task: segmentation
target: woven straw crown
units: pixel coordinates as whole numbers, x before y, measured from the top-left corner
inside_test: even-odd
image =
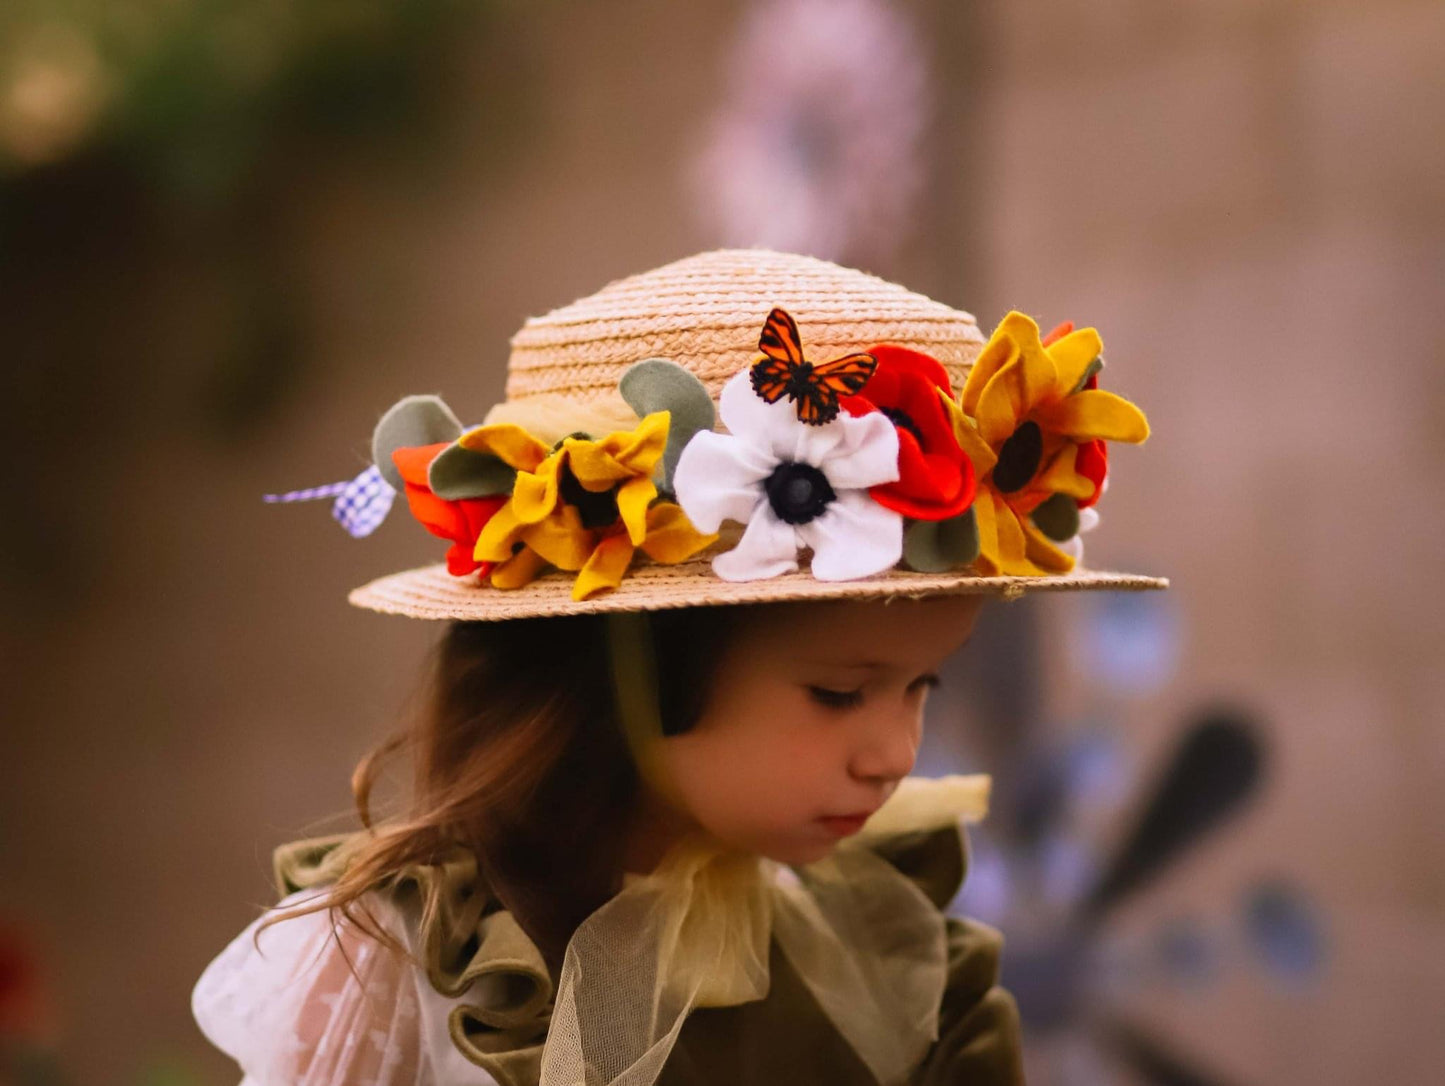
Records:
[[[715,400],[725,382],[758,358],[758,331],[771,308],[782,307],[796,319],[810,358],[828,359],[886,342],[924,352],[942,363],[958,388],[985,343],[973,316],[865,273],[806,256],[751,249],[706,252],[612,283],[595,294],[526,322],[511,341],[505,402],[493,415],[547,403],[551,407],[574,405],[579,412],[616,409],[618,381],[629,366],[645,358],[667,358],[697,375]],[[994,593],[1012,597],[1031,590],[1164,588],[1167,582],[1151,577],[1081,570],[1051,577],[979,577],[959,573],[921,574],[898,569],[863,581],[818,582],[805,570],[761,581],[727,582],[710,570],[712,551],[676,565],[637,564],[614,591],[580,603],[570,599],[571,576],[553,573],[513,592],[450,575],[441,564],[387,576],[353,591],[348,599],[359,607],[423,618],[495,620],[533,616],[804,599],[918,597],[944,593]]]
[[[630,364],[647,357],[666,357],[693,371],[716,397],[725,381],[757,358],[758,331],[773,306],[785,309],[799,322],[809,354],[822,360],[886,341],[921,351],[940,360],[960,386],[984,342],[974,317],[875,277],[814,258],[761,250],[721,250],[693,256],[611,284],[592,296],[526,322],[513,339],[506,392],[512,402],[548,393],[584,400],[613,395],[620,377]]]

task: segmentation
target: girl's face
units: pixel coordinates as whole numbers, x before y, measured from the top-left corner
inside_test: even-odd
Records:
[[[724,844],[796,865],[819,860],[883,803],[913,767],[921,736],[924,704],[943,661],[967,640],[975,623],[982,597],[957,596],[915,601],[835,601],[759,607],[735,629],[718,664],[709,699],[696,726],[683,734],[662,739],[658,766],[669,778],[680,813]]]

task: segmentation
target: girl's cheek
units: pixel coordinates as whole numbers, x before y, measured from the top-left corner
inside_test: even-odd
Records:
[[[800,730],[778,751],[775,761],[774,778],[782,793],[775,804],[790,809],[808,810],[811,818],[820,806],[828,806],[836,802],[838,793],[846,782],[841,779],[846,772],[847,756],[836,735],[816,730]]]

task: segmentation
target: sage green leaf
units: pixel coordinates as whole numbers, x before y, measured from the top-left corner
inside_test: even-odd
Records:
[[[404,482],[392,461],[391,454],[395,449],[428,445],[444,441],[453,441],[463,433],[463,427],[449,407],[438,396],[427,394],[404,397],[385,412],[376,426],[372,440],[372,456],[374,465],[397,491],[404,491]]]
[[[706,388],[698,378],[680,365],[664,358],[653,358],[634,363],[619,380],[619,393],[640,418],[663,409],[671,413],[667,444],[662,461],[661,489],[671,492],[671,479],[682,450],[697,432],[712,429],[716,420],[715,408]]]
[[[1034,524],[1046,537],[1055,542],[1064,542],[1074,537],[1079,532],[1080,520],[1079,510],[1076,500],[1066,494],[1056,493],[1035,508],[1031,516]]]
[[[1084,390],[1091,378],[1102,370],[1104,364],[1102,355],[1095,357],[1086,368],[1082,376],[1070,393],[1071,394]]]
[[[904,533],[903,560],[911,570],[926,573],[941,573],[967,565],[978,557],[980,547],[975,511],[971,508],[958,516],[942,521],[915,521],[910,523]]]
[[[516,470],[494,455],[465,448],[454,443],[432,460],[428,470],[428,485],[437,497],[447,500],[460,500],[487,497],[510,493],[515,482]]]

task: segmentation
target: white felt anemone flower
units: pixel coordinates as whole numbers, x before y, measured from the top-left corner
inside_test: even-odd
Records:
[[[714,558],[713,570],[726,581],[748,581],[772,577],[798,569],[797,553],[802,546],[813,550],[811,572],[816,579],[834,581],[866,577],[894,567],[902,555],[903,516],[873,501],[867,488],[898,480],[898,437],[893,423],[879,411],[853,418],[843,413],[825,425],[807,425],[798,420],[794,406],[786,397],[771,405],[753,392],[747,368],[728,381],[719,398],[719,414],[729,433],[699,432],[684,449],[673,478],[678,503],[697,530],[711,534],[725,519],[747,525],[736,547]]]

